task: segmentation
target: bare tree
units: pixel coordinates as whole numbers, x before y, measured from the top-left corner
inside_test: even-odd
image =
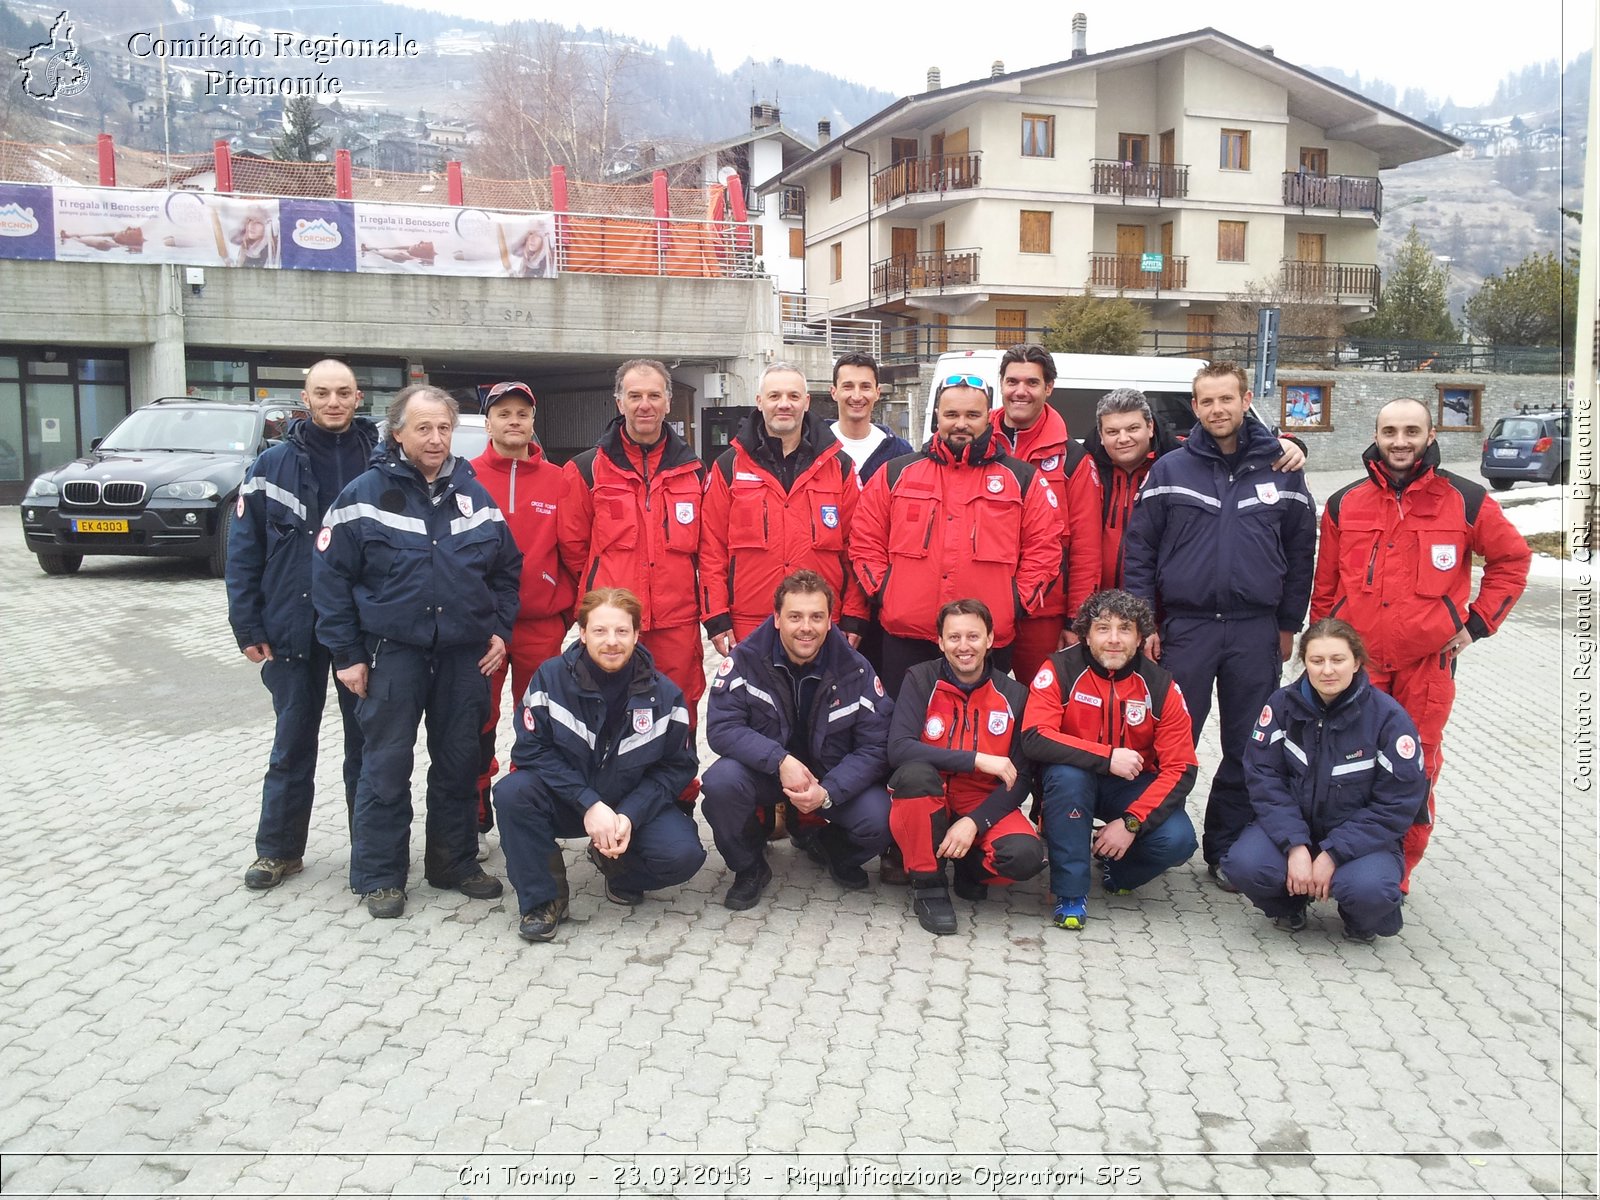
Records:
[[[1247,335],[1256,333],[1260,309],[1271,307],[1280,308],[1280,362],[1305,366],[1326,365],[1332,361],[1339,340],[1346,332],[1339,306],[1326,300],[1321,294],[1292,288],[1276,277],[1252,281],[1242,292],[1233,293],[1217,307],[1216,331],[1220,335]]]

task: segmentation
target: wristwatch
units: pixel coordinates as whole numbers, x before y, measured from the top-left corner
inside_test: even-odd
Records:
[[[825,787],[822,791],[822,800],[819,806],[820,810],[826,810],[832,808],[832,801],[829,793]]]
[[[1138,818],[1130,814],[1123,814],[1122,820],[1127,830],[1131,833],[1137,833],[1142,825],[1142,821]]]

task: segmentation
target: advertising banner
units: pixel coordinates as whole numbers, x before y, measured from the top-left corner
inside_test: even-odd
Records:
[[[290,199],[280,200],[280,216],[284,235],[281,264],[286,268],[295,269],[352,272],[356,269],[353,205],[345,201]]]
[[[359,202],[354,205],[358,271],[488,277],[550,278],[556,275],[554,221],[550,214],[489,212],[482,209],[368,204]]]
[[[49,186],[9,183],[0,183],[0,257],[49,261],[55,257],[53,198]]]
[[[278,268],[280,264],[279,202],[276,198],[248,199],[190,191],[146,192],[120,189],[54,187],[57,261],[140,261],[211,267]]]

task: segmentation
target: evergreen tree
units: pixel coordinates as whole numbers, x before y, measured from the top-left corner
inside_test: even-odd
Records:
[[[1408,341],[1457,341],[1458,333],[1448,309],[1449,270],[1438,262],[1413,222],[1390,264],[1375,316],[1351,329],[1357,336]]]
[[[316,114],[314,97],[301,96],[290,99],[285,106],[286,127],[284,135],[273,146],[273,158],[280,161],[315,162],[324,160],[330,143],[327,139],[320,136],[321,123]]]
[[[1532,255],[1497,275],[1487,277],[1479,291],[1466,303],[1465,321],[1476,337],[1499,346],[1545,346],[1569,344],[1573,337],[1577,305],[1577,256],[1570,256],[1564,264],[1552,253]]]
[[[1139,352],[1147,316],[1145,308],[1122,296],[1102,297],[1086,294],[1064,298],[1046,316],[1042,344],[1053,353],[1072,353],[1133,355]]]

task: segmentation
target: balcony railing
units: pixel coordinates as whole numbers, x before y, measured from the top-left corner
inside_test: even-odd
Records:
[[[1356,298],[1371,304],[1377,304],[1380,281],[1379,268],[1374,264],[1341,263],[1286,259],[1281,262],[1282,283],[1285,290],[1293,294],[1325,299]]]
[[[871,179],[873,204],[880,207],[900,197],[921,194],[940,194],[949,190],[968,189],[978,187],[980,179],[980,153],[943,154],[904,159],[874,173]]]
[[[1187,256],[1163,254],[1161,270],[1149,272],[1142,270],[1143,255],[1090,252],[1090,285],[1099,288],[1115,288],[1121,290],[1140,290],[1175,291],[1187,288]]]
[[[1140,198],[1157,200],[1186,197],[1188,193],[1188,165],[1171,163],[1139,163],[1095,158],[1091,163],[1092,192],[1096,195]]]
[[[902,255],[874,263],[872,269],[872,290],[875,298],[890,299],[915,293],[942,292],[947,289],[977,283],[979,279],[979,251],[973,248],[942,251],[922,251],[912,255]]]
[[[1382,186],[1379,178],[1317,175],[1298,171],[1285,171],[1282,178],[1282,203],[1286,206],[1297,207],[1304,211],[1311,209],[1332,209],[1340,213],[1349,212],[1370,214],[1375,220],[1381,218],[1382,204]]]
[[[805,193],[803,188],[788,185],[781,187],[779,203],[779,216],[783,218],[803,218],[805,214]]]

